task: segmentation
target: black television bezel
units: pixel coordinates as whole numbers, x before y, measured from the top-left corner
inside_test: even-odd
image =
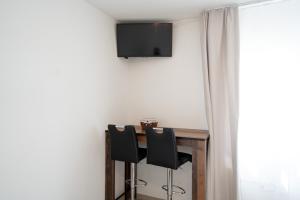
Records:
[[[172,57],[173,53],[173,23],[165,22],[149,22],[141,23],[143,22],[139,22],[137,23],[120,23],[116,24],[116,29],[117,51],[117,56],[119,57],[128,58],[132,57],[139,58],[149,58],[154,57],[152,58],[167,57]],[[142,55],[144,56],[138,55],[129,55],[131,56],[125,55],[120,55],[119,52],[119,43],[118,30],[118,26],[121,25],[144,25],[147,24],[169,24],[171,26],[170,35],[171,33],[170,38],[171,42],[170,47],[170,55],[157,55],[159,56],[152,55]]]

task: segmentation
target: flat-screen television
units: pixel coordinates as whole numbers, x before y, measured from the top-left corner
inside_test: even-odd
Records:
[[[126,57],[124,58],[133,57],[172,57],[172,23],[122,23],[117,25],[117,49],[118,57]]]

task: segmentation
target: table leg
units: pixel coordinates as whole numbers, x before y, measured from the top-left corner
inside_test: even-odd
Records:
[[[207,141],[203,140],[204,141],[200,140],[198,141],[194,141],[194,143],[192,153],[192,181],[192,200],[205,200],[206,196],[206,163],[207,145]]]
[[[137,168],[138,164],[136,164],[135,170],[135,174],[136,180],[138,177],[137,172]],[[137,186],[135,189],[135,199],[137,199]],[[136,184],[137,184],[137,183],[136,182]]]
[[[124,179],[125,187],[125,200],[130,199],[131,192],[130,189],[130,184],[126,184],[126,180],[129,180],[131,175],[130,170],[130,164],[129,162],[125,162],[125,181]]]
[[[115,161],[111,160],[111,144],[110,139],[108,134],[106,132],[106,159],[105,164],[106,162],[105,173],[105,200],[115,200]]]

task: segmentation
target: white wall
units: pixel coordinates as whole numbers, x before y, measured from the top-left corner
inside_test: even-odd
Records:
[[[129,58],[127,62],[129,66],[129,114],[128,119],[130,124],[138,124],[140,119],[147,117],[153,117],[158,119],[161,126],[207,129],[205,114],[202,77],[200,38],[200,25],[198,20],[186,20],[174,22],[173,33],[173,57],[169,58]],[[139,177],[149,182],[147,188],[140,188],[141,193],[163,198],[165,194],[160,187],[166,183],[166,169],[145,164],[145,160],[139,165],[138,172]],[[184,199],[191,199],[191,183],[192,173],[191,169],[192,165],[188,163],[175,172],[175,184],[180,185],[187,189],[187,193]],[[183,151],[190,151],[188,148]],[[182,199],[180,196],[175,199]]]
[[[115,21],[84,1],[80,0],[26,0],[0,0],[0,7],[0,176],[0,200],[7,200],[84,200],[99,200],[104,199],[104,129],[108,122],[124,123],[126,116],[122,99],[127,87],[127,67],[123,60],[116,58],[115,31]]]
[[[199,21],[195,20],[176,21],[173,26],[173,56],[168,58],[128,58],[130,86],[129,103],[129,122],[133,124],[138,124],[140,119],[147,117],[152,117],[157,118],[162,126],[166,126],[186,128],[206,128],[202,79],[201,57],[200,40],[200,28]]]

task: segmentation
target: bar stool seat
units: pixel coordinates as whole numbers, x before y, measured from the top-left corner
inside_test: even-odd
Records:
[[[146,158],[147,154],[147,149],[145,148],[138,148],[138,161],[140,161]]]
[[[192,155],[188,154],[189,153],[178,152],[178,164],[177,168],[179,167],[187,162],[192,162]]]

